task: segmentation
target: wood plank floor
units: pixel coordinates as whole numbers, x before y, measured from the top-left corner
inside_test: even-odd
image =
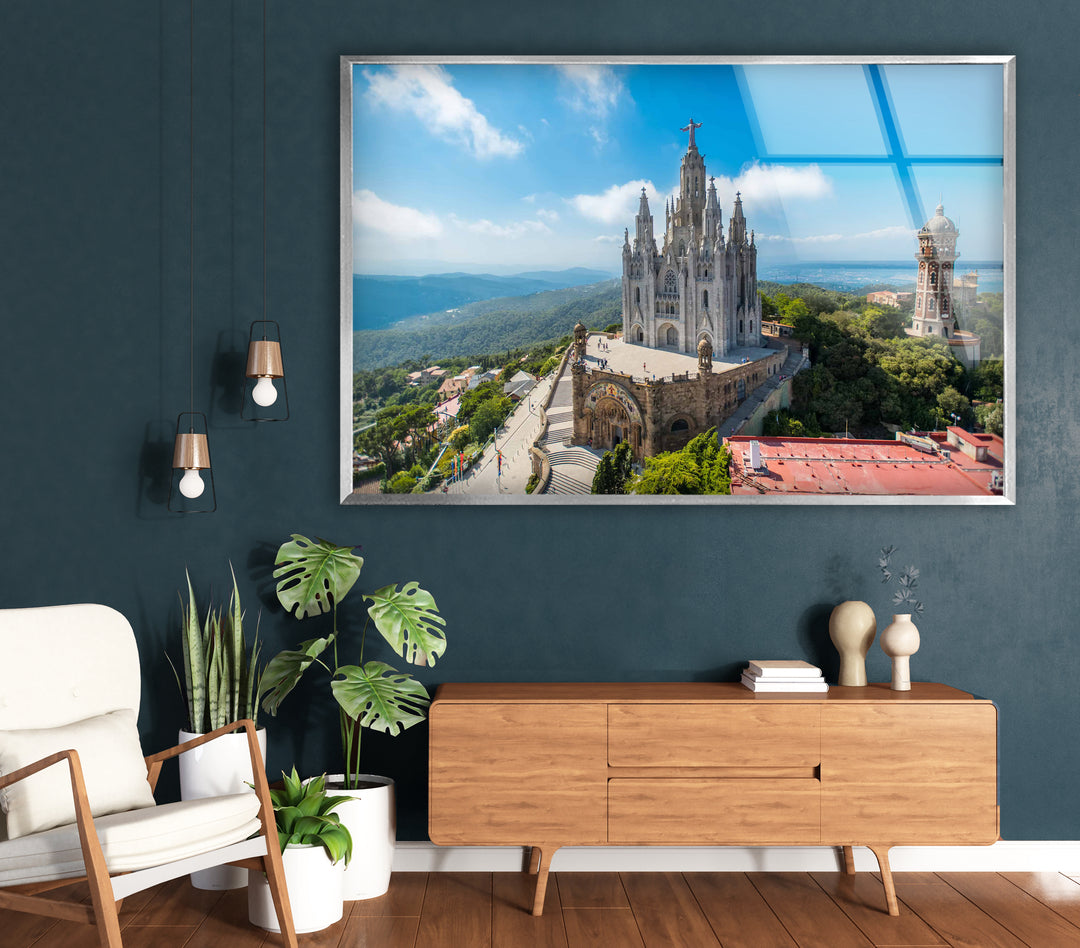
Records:
[[[542,918],[531,918],[532,880],[523,873],[399,873],[394,876],[389,894],[379,899],[347,904],[344,919],[323,932],[300,936],[300,945],[317,948],[925,948],[1080,948],[1080,878],[1052,873],[898,873],[894,876],[902,914],[896,919],[885,914],[881,884],[873,874],[811,873],[567,873],[552,873]],[[222,893],[193,890],[185,878],[126,900],[120,917],[127,948],[272,948],[281,939],[248,925],[245,889]],[[92,948],[99,944],[91,927],[0,910],[0,945],[9,948]],[[85,885],[57,891],[75,899],[87,896]]]

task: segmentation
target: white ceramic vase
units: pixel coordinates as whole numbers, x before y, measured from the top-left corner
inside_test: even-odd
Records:
[[[919,631],[912,621],[912,614],[894,614],[892,623],[883,630],[880,639],[881,649],[892,659],[892,674],[891,689],[899,691],[909,691],[911,687],[909,659],[918,649],[920,645]]]
[[[241,732],[224,735],[179,756],[181,800],[190,800],[252,791],[247,784],[254,781],[246,732]],[[233,866],[221,866],[192,873],[191,882],[196,889],[217,890],[241,888],[247,885],[247,871]],[[266,729],[258,728],[257,737],[264,761],[266,753]],[[180,730],[179,743],[197,738],[199,734]]]
[[[355,781],[375,785],[356,790],[341,790],[336,787],[344,783],[344,775],[338,774],[327,777],[328,793],[352,797],[351,801],[339,805],[335,811],[353,838],[353,856],[344,873],[344,898],[348,901],[369,899],[383,895],[388,891],[396,841],[396,817],[393,779],[385,777],[365,774],[356,775]]]
[[[289,844],[282,853],[286,884],[296,933],[319,932],[343,918],[342,886],[344,862],[332,863],[324,847],[318,844]],[[279,932],[280,928],[266,876],[262,871],[248,870],[248,917],[252,924],[272,932]]]
[[[876,632],[876,620],[873,611],[867,603],[860,601],[845,601],[836,606],[830,615],[829,626],[830,638],[840,654],[841,661],[838,682],[842,686],[867,686],[865,658]]]

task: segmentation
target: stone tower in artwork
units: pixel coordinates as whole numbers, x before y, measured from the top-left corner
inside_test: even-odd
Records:
[[[952,304],[953,268],[957,257],[956,244],[959,232],[954,222],[944,215],[943,204],[939,203],[933,216],[918,232],[919,247],[915,257],[919,264],[914,313],[912,323],[912,335],[921,336],[937,335],[948,339],[954,337],[957,330],[957,323]]]
[[[695,131],[703,126],[692,121],[681,130],[689,133],[689,144],[681,163],[678,196],[665,202],[665,228],[662,247],[657,247],[647,195],[643,187],[632,242],[627,228],[622,251],[623,329],[626,342],[695,354],[701,341],[707,339],[712,353],[722,356],[735,348],[761,345],[761,309],[756,280],[756,248],[752,231],[748,234],[740,197],[737,193],[726,240],[713,177],[707,179],[704,157],[697,149]]]

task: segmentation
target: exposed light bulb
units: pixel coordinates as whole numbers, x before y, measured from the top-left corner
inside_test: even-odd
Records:
[[[256,404],[262,407],[267,407],[273,405],[277,399],[278,393],[276,388],[273,383],[272,377],[268,376],[258,376],[259,380],[255,385],[252,392],[252,397]]]
[[[202,495],[205,485],[197,469],[192,468],[186,470],[179,483],[179,491],[185,498],[194,499]]]

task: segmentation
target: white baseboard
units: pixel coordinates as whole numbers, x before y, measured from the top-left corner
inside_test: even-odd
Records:
[[[839,847],[651,847],[615,846],[611,847],[565,847],[554,853],[552,871],[741,871],[830,871],[842,869]],[[1080,841],[1001,841],[989,846],[895,847],[889,853],[892,871],[1051,871],[1080,876]],[[524,868],[525,852],[521,847],[440,847],[428,842],[398,842],[393,865],[395,871],[519,871]],[[877,861],[868,848],[854,847],[856,870],[876,871]]]

